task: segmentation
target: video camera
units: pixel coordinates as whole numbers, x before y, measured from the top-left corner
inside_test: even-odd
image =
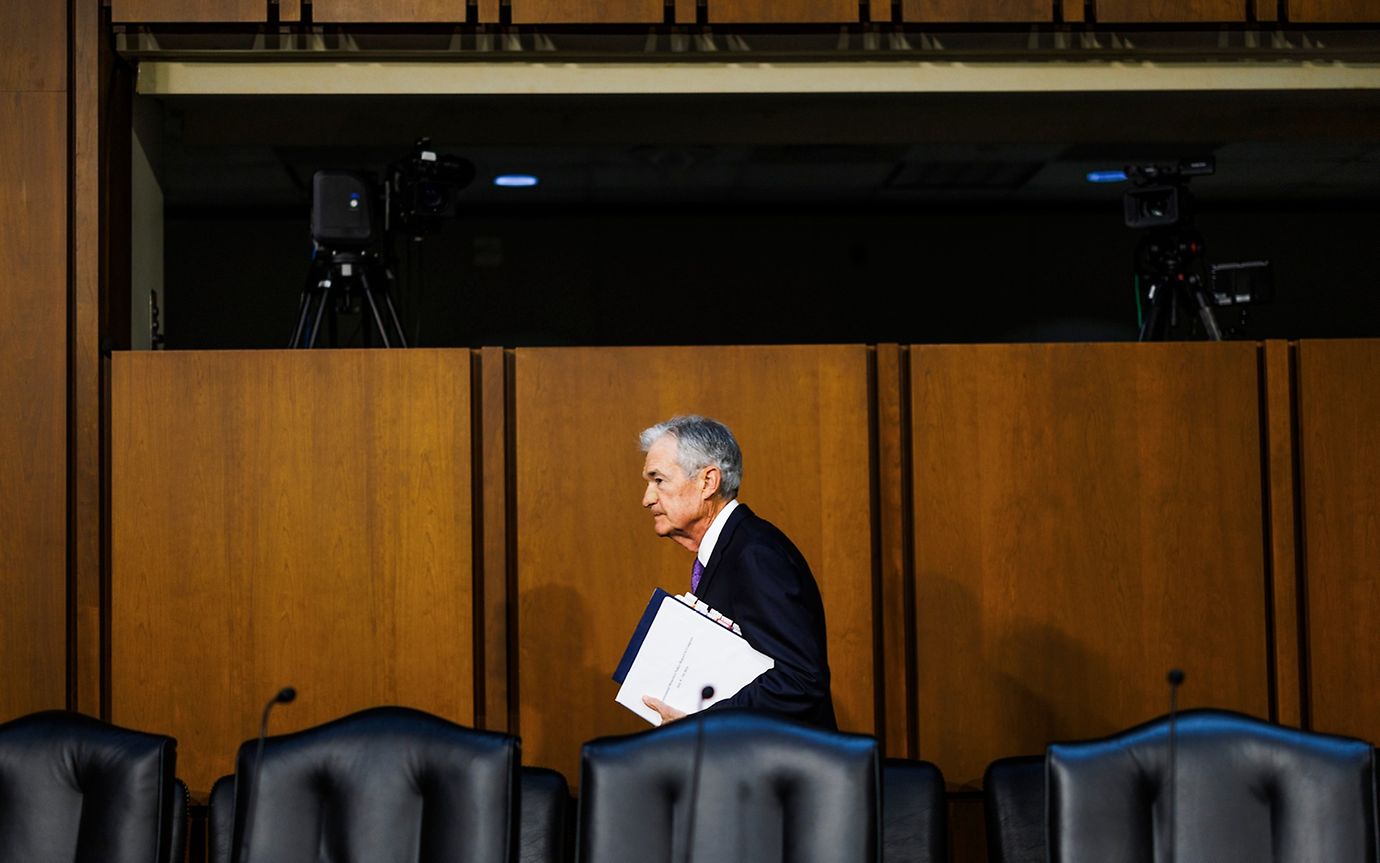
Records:
[[[411,154],[390,166],[385,187],[385,195],[390,213],[396,215],[399,223],[412,229],[415,236],[435,231],[443,220],[457,218],[459,211],[459,193],[470,184],[475,175],[475,166],[467,160],[453,155],[441,154],[432,149],[430,138],[418,138]]]
[[[1126,166],[1125,174],[1136,186],[1123,196],[1123,211],[1126,227],[1148,230],[1136,253],[1136,273],[1150,310],[1142,324],[1141,340],[1164,338],[1168,328],[1176,324],[1178,306],[1195,307],[1209,337],[1217,340],[1223,336],[1212,312],[1213,307],[1240,306],[1271,301],[1274,293],[1269,260],[1208,264],[1203,259],[1204,244],[1201,235],[1192,225],[1195,209],[1193,196],[1187,187],[1190,178],[1215,174],[1215,160],[1210,157],[1164,164],[1158,163]]]
[[[474,180],[475,168],[471,162],[458,156],[437,153],[428,137],[418,138],[410,155],[389,165],[381,184],[372,172],[330,169],[317,171],[313,177],[312,236],[319,247],[357,249],[369,247],[380,241],[390,244],[397,224],[407,227],[415,240],[437,230],[445,220],[456,218],[460,210],[460,193]],[[381,187],[383,205],[380,213],[374,204]]]
[[[1170,165],[1154,164],[1127,166],[1125,174],[1138,187],[1124,195],[1124,214],[1127,228],[1147,228],[1161,226],[1171,226],[1190,219],[1192,215],[1192,198],[1185,186],[1190,177],[1212,175],[1215,171],[1215,160],[1208,158],[1182,161]]]
[[[408,156],[387,166],[382,183],[374,172],[331,169],[317,170],[313,176],[310,227],[314,248],[291,343],[292,347],[314,347],[325,319],[332,347],[336,341],[336,317],[338,313],[363,314],[366,306],[374,329],[363,328],[366,346],[375,331],[384,347],[408,345],[391,293],[396,278],[394,265],[397,225],[407,227],[411,241],[420,241],[460,213],[460,193],[475,178],[474,164],[460,157],[438,153],[423,136]],[[381,189],[382,207],[374,206]]]

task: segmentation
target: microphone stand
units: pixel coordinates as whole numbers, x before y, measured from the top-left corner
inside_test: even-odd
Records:
[[[703,749],[703,717],[698,717],[697,722],[696,739],[689,799],[689,811],[687,819],[687,835],[682,863],[692,863],[691,851],[694,839],[695,822]],[[697,714],[703,711],[704,703],[714,697],[715,690],[712,685],[706,685],[701,691]]]
[[[1176,767],[1177,757],[1176,746],[1177,742],[1176,723],[1178,687],[1183,683],[1185,675],[1182,670],[1176,668],[1169,671],[1168,680],[1170,687],[1170,703],[1168,748],[1169,770],[1168,809],[1168,863],[1175,863],[1177,839],[1176,834]]]
[[[257,743],[254,767],[247,802],[244,831],[241,839],[240,852],[238,856],[239,863],[247,863],[249,856],[249,847],[256,806],[261,764],[270,713],[274,705],[280,703],[291,703],[296,697],[296,690],[292,687],[284,687],[266,703],[262,714],[260,731]]]

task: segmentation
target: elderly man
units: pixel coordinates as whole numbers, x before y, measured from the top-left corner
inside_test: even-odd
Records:
[[[759,709],[794,718],[831,730],[837,727],[830,691],[824,612],[819,590],[803,555],[781,531],[736,500],[742,471],[741,450],[729,429],[716,420],[682,415],[653,426],[640,433],[646,488],[641,504],[652,514],[655,532],[696,554],[690,581],[691,593],[738,623],[751,646],[775,660],[775,666],[731,697],[712,706]],[[642,700],[661,715],[663,723],[685,715],[650,695]]]

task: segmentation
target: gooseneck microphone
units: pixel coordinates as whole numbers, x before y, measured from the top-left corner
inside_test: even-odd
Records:
[[[1177,731],[1176,727],[1177,701],[1177,692],[1180,685],[1184,682],[1185,676],[1181,669],[1174,668],[1169,671],[1167,677],[1170,688],[1169,731],[1168,738],[1168,853],[1167,857],[1168,863],[1175,863],[1177,839],[1176,834],[1176,801]]]
[[[272,708],[279,703],[287,704],[296,699],[296,689],[290,686],[280,690],[266,703],[262,714],[260,731],[257,743],[255,760],[248,797],[243,831],[238,859],[239,863],[247,863],[252,829],[255,813],[261,765],[269,718]]]
[[[695,816],[697,807],[698,791],[703,752],[703,716],[697,720],[696,740],[689,797],[689,811],[687,817],[687,836],[684,845],[685,850],[682,863],[691,863],[692,858],[691,854],[695,833]],[[701,691],[697,713],[702,712],[705,703],[714,697],[715,691],[713,685],[705,685]]]

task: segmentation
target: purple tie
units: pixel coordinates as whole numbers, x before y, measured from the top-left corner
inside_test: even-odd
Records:
[[[691,586],[691,593],[697,592],[704,569],[703,564],[696,558],[692,567]]]

